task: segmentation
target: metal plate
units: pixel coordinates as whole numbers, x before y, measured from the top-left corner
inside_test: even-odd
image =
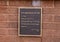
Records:
[[[19,30],[18,28],[19,31],[18,32],[19,36],[40,36],[41,34],[41,30],[42,32],[41,28],[42,29],[41,25],[42,26],[41,22],[42,23],[41,19],[42,21],[41,8],[36,8],[30,7],[32,8],[28,8],[24,7],[26,8],[19,8],[18,21],[18,26]]]

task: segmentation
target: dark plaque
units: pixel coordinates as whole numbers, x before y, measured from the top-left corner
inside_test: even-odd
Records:
[[[18,32],[19,36],[41,36],[42,30],[42,13],[41,15],[42,10],[41,12],[42,9],[38,7],[37,8],[33,7],[28,7],[30,8],[24,7],[26,8],[19,8],[18,21]]]

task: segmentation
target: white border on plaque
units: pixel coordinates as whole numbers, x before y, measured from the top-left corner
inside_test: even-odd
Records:
[[[18,10],[18,36],[34,36],[37,37],[35,36],[40,37],[42,36],[42,8],[40,7],[19,7]],[[41,9],[41,23],[40,21],[41,25],[40,23],[41,27],[40,26],[41,29],[40,35],[21,35],[20,32],[20,10],[21,8],[28,9]]]

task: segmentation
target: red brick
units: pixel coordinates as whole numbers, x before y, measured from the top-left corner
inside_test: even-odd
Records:
[[[54,8],[43,8],[43,14],[54,14]]]
[[[60,23],[43,23],[43,29],[49,29],[60,30]]]
[[[1,14],[0,17],[0,22],[3,21],[17,21],[18,17],[19,16],[15,15],[10,14],[12,15],[5,14]]]
[[[56,33],[56,30],[54,29],[43,29],[43,33],[41,34],[43,34],[43,38],[50,38],[48,37],[53,38],[54,38]]]
[[[54,42],[54,39],[56,38],[47,37],[49,38],[44,38],[43,37],[42,42]]]
[[[23,40],[25,41],[23,42],[41,42],[41,38],[33,38],[35,37],[28,38],[30,37],[26,38],[26,36]]]
[[[56,27],[55,23],[43,23],[43,29],[56,29]]]
[[[8,28],[18,28],[18,23],[16,22],[8,22]]]
[[[50,24],[45,24],[43,27],[43,37],[49,37],[49,36],[54,38],[55,37],[59,37],[60,39],[60,23],[55,23],[53,24],[52,24],[48,25]],[[47,26],[46,27],[46,25],[47,25]]]
[[[7,7],[2,6],[1,8],[0,6],[0,14],[7,14]]]
[[[60,30],[60,23],[55,23],[55,26],[56,30]]]
[[[5,36],[0,36],[0,42],[4,42]]]
[[[8,35],[18,35],[18,33],[17,29],[8,29]]]
[[[57,37],[59,37],[60,39],[60,24],[59,23],[55,23],[53,26],[53,24],[49,26],[46,26],[49,28],[44,28],[44,27],[46,24],[43,26],[43,37],[54,37],[52,38]],[[54,27],[51,27],[52,26]],[[53,30],[53,28],[54,28],[54,29]]]
[[[45,1],[47,0],[41,2],[41,7],[46,8],[53,8],[54,6],[53,0],[51,1],[47,1],[49,0]]]
[[[60,29],[57,29],[55,33],[56,33],[55,36],[60,38]]]
[[[12,6],[31,6],[31,1],[10,1],[9,5],[10,4]],[[28,4],[27,5],[27,3],[28,3]]]
[[[43,13],[42,20],[44,22],[53,22],[53,16],[52,15],[44,14]]]
[[[8,27],[8,23],[6,22],[0,22],[0,28],[7,28]]]
[[[7,1],[0,1],[0,6],[3,6],[7,5]]]
[[[60,38],[54,38],[53,42],[60,42]]]
[[[56,15],[55,17],[54,15],[54,21],[56,22],[60,22],[60,16]]]
[[[59,16],[60,12],[60,8],[54,8],[54,12],[57,16],[58,13]]]
[[[43,8],[43,14],[51,14],[56,15],[60,15],[60,8]]]
[[[54,42],[60,42],[60,38],[56,38]]]
[[[17,28],[17,22],[0,22],[0,28]]]
[[[17,8],[12,7],[14,8],[8,7],[8,9],[7,13],[10,14],[18,14],[18,12]]]
[[[42,42],[53,42],[55,38],[56,30],[52,29],[43,29],[43,31]]]
[[[8,19],[6,15],[2,14],[0,14],[0,21],[7,21]]]
[[[17,21],[18,17],[17,15],[6,15],[6,16],[9,22],[10,21]]]
[[[54,6],[58,8],[60,8],[60,1],[58,0],[59,1],[54,1]]]
[[[6,35],[7,33],[7,29],[1,29],[0,27],[0,35]]]
[[[2,37],[0,41],[5,42],[23,42],[22,38],[17,36],[5,36],[7,37]]]

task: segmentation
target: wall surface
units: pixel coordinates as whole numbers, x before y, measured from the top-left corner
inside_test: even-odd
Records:
[[[19,37],[17,33],[18,29],[17,24],[18,26],[17,19],[18,15],[17,17],[18,13],[18,9],[16,8],[21,7],[32,7],[31,2],[32,1],[0,1],[0,42],[60,42],[60,1],[55,1],[51,0],[53,1],[41,1],[41,6],[43,9],[43,13],[42,11],[43,17],[42,15],[43,21],[43,30],[42,37]]]

